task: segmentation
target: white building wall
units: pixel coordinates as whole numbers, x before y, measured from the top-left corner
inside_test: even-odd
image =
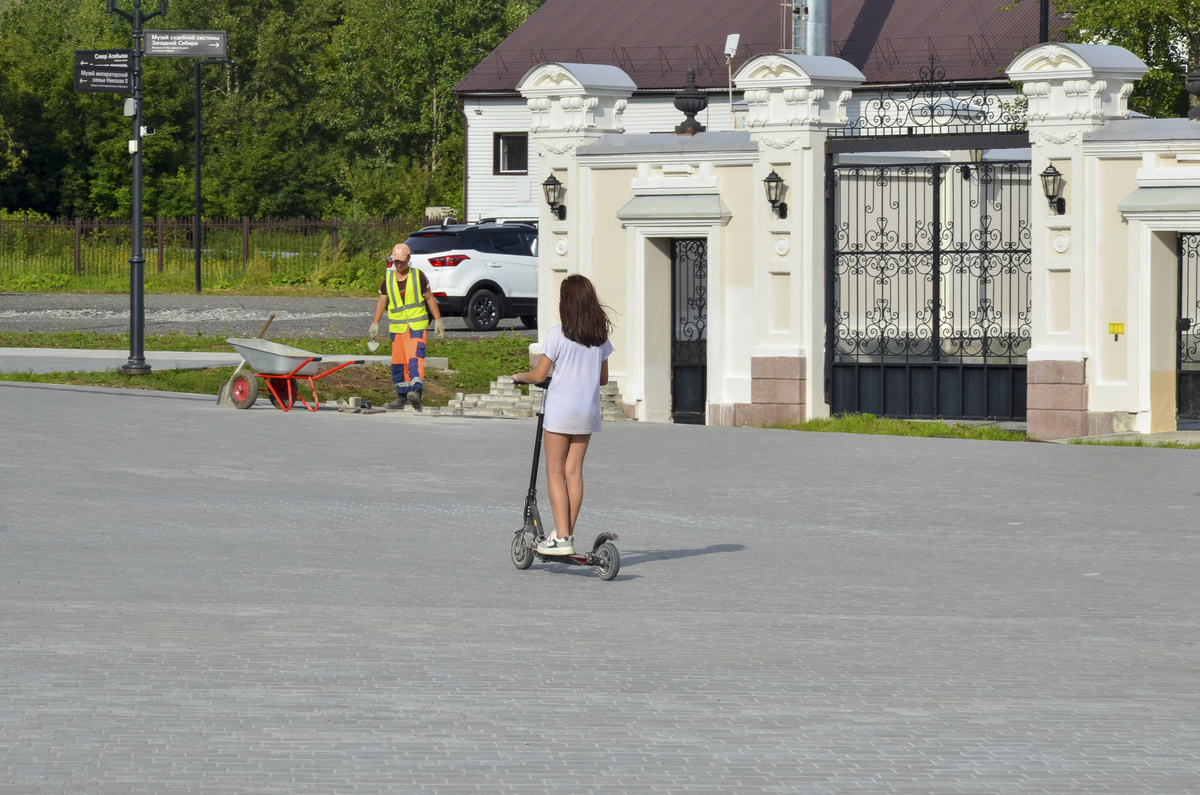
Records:
[[[497,98],[493,99],[470,100],[465,104],[467,175],[465,221],[476,222],[481,214],[495,207],[506,206],[540,200],[541,189],[531,189],[531,181],[537,176],[493,175],[493,137],[496,132],[527,132],[531,125],[531,114],[523,98]],[[530,151],[530,165],[536,170],[536,154]]]
[[[517,132],[530,129],[533,119],[524,99],[519,97],[498,97],[494,98],[472,98],[465,101],[467,177],[465,221],[474,222],[484,213],[496,207],[542,201],[540,182],[537,178],[537,152],[530,151],[529,163],[532,172],[526,176],[493,174],[493,138],[495,132]],[[674,108],[674,95],[632,97],[622,117],[626,133],[670,132],[684,120],[684,115]],[[710,100],[709,107],[696,118],[712,132],[733,129],[733,119],[729,112],[728,95],[714,95]],[[735,93],[734,100],[741,98]]]

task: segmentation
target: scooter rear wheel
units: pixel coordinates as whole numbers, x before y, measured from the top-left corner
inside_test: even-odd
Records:
[[[605,581],[611,581],[617,576],[620,566],[620,556],[616,546],[610,542],[605,541],[594,553],[600,578]]]
[[[524,537],[524,533],[518,533],[514,535],[510,550],[512,561],[515,567],[520,570],[528,569],[532,564],[534,560],[534,550],[525,544]]]

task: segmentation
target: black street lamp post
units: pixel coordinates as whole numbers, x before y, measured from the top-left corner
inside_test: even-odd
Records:
[[[128,362],[120,369],[127,374],[148,374],[151,369],[144,357],[144,261],[142,245],[142,143],[144,132],[142,121],[141,63],[143,52],[143,24],[150,19],[167,13],[167,0],[158,0],[158,10],[144,15],[141,9],[142,0],[133,0],[133,11],[129,13],[116,8],[116,0],[107,0],[107,9],[110,14],[117,14],[131,23],[133,30],[132,70],[133,106],[132,137],[128,144],[132,158],[132,252],[130,260],[130,352]]]
[[[233,64],[231,59],[218,59],[214,60],[197,60],[194,65],[194,111],[195,115],[194,126],[195,135],[194,146],[194,213],[193,234],[195,291],[198,295],[201,291],[201,210],[202,206],[201,183],[201,71],[202,65]]]

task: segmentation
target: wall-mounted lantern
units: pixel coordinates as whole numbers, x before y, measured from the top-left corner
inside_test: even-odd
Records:
[[[545,199],[550,208],[551,214],[560,221],[565,220],[566,216],[566,207],[562,204],[563,192],[563,185],[552,173],[542,184]]]
[[[1063,176],[1053,165],[1049,165],[1040,175],[1043,187],[1043,192],[1049,203],[1050,208],[1058,215],[1065,215],[1065,199],[1061,197],[1064,181]]]
[[[969,149],[970,164],[962,164],[959,168],[960,174],[964,181],[969,181],[973,173],[973,167],[977,170],[982,162],[983,153],[983,149]]]
[[[768,201],[779,219],[787,219],[787,204],[781,201],[784,188],[784,180],[773,170],[763,181]]]

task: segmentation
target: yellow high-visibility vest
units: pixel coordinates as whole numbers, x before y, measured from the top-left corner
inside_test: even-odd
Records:
[[[410,300],[402,305],[395,268],[391,270],[386,282],[389,301],[388,306],[389,330],[392,334],[402,332],[410,328],[414,330],[425,330],[428,326],[428,317],[420,285],[419,270],[410,266],[406,282],[405,296]]]

